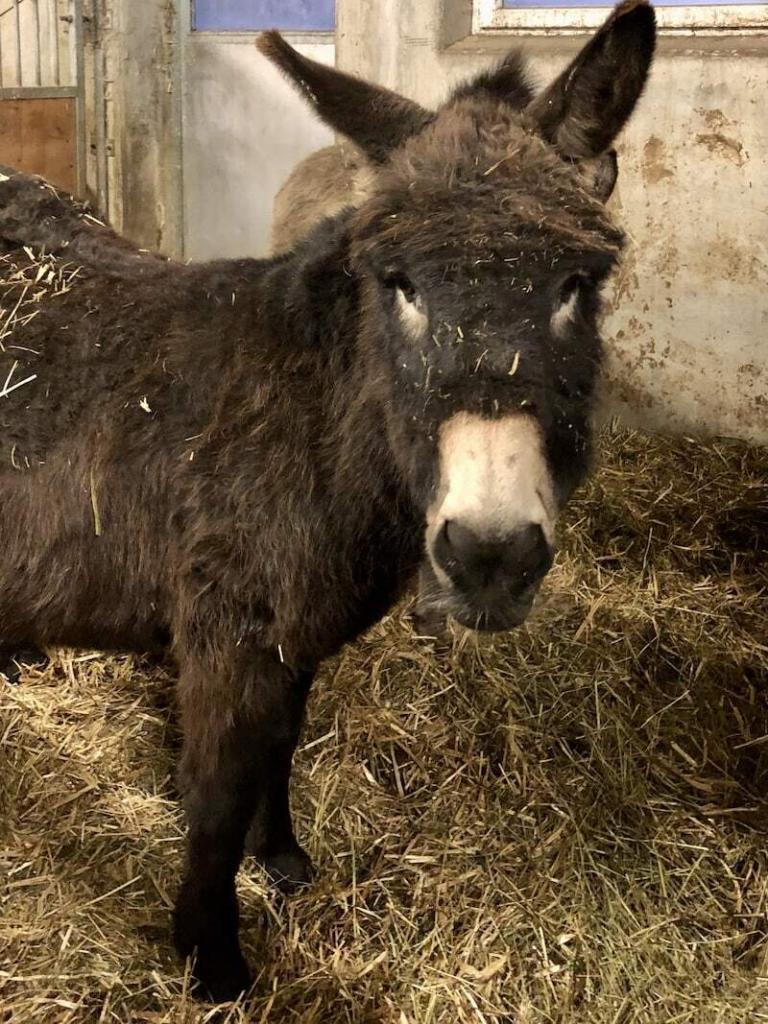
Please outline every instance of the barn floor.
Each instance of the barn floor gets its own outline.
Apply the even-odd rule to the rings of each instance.
[[[194,1004],[167,941],[168,917],[183,845],[171,774],[177,737],[170,719],[171,679],[133,659],[60,654],[45,672],[28,671],[19,687],[0,687],[0,1022],[40,1022],[304,1022],[308,1024],[550,1024],[744,1024],[768,1019],[768,451],[730,442],[706,445],[613,430],[604,437],[602,469],[569,513],[563,550],[534,622],[510,636],[478,639],[464,633],[442,652],[413,636],[402,608],[326,669],[315,693],[296,771],[295,800],[299,830],[321,871],[311,890],[285,901],[269,893],[255,868],[242,873],[243,936],[258,976],[249,1006],[219,1010]]]

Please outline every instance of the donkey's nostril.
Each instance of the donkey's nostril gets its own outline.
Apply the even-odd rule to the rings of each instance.
[[[497,543],[484,541],[472,528],[456,520],[446,520],[435,539],[433,554],[438,564],[460,589],[467,590],[484,587],[490,582],[499,564],[499,552]]]
[[[437,563],[457,587],[468,592],[480,590],[496,585],[511,595],[520,594],[541,580],[552,565],[553,554],[539,523],[528,523],[503,536],[484,536],[474,528],[456,520],[446,520],[434,540],[433,555]]]
[[[478,535],[470,528],[455,520],[446,520],[441,531],[447,550],[453,558],[461,562],[472,559],[477,555],[482,543]]]
[[[507,554],[507,559],[512,565],[517,564],[521,572],[522,577],[528,584],[538,582],[549,570],[553,563],[553,552],[539,523],[529,523],[524,527],[512,534]]]

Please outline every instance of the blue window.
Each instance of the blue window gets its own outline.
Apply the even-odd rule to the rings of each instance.
[[[193,23],[196,30],[223,31],[247,31],[273,28],[300,31],[333,31],[335,24],[335,0],[192,0],[194,15]]]
[[[581,8],[614,7],[614,0],[502,0],[502,8],[507,9],[558,8],[558,9]],[[656,7],[703,6],[743,4],[762,4],[766,0],[656,0]]]

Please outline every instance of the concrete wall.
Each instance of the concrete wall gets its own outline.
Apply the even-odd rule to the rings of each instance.
[[[606,410],[619,413],[629,423],[684,432],[721,433],[768,442],[768,59],[768,36],[723,34],[662,39],[651,84],[620,146],[620,180],[611,203],[632,240],[624,265],[608,295],[610,312],[605,330],[610,350]],[[560,37],[512,38],[509,34],[491,38],[472,37],[470,0],[378,0],[363,5],[359,0],[338,0],[337,65],[394,88],[430,106],[439,102],[453,83],[485,67],[511,46],[523,44],[530,52],[535,76],[542,84],[555,75],[583,41]]]
[[[195,259],[263,255],[267,253],[274,195],[297,163],[312,151],[332,141],[332,134],[317,121],[275,68],[253,46],[257,34],[190,33],[185,35],[183,144],[184,150],[184,256]],[[317,43],[286,33],[286,37],[311,58],[332,64],[335,59],[333,41]]]
[[[256,33],[192,32],[190,0],[90,0],[98,16],[97,55],[85,54],[94,65],[103,66],[108,197],[107,216],[118,229],[139,244],[181,258],[202,259],[266,254],[274,195],[295,165],[307,154],[332,140],[331,133],[314,119],[303,102],[255,48]],[[333,37],[322,33],[285,35],[314,59],[334,63]],[[89,137],[96,138],[100,113],[95,102],[89,108]],[[96,84],[94,99],[100,94],[101,84]]]
[[[104,118],[105,141],[109,200],[107,215],[116,228],[141,245],[175,255],[182,253],[180,102],[177,2],[168,0],[93,0],[98,18],[97,60],[104,65],[93,86],[104,93],[104,112],[97,100],[89,112],[89,135],[95,145],[100,127],[90,119]]]

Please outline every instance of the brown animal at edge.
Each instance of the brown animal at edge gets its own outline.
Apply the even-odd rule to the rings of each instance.
[[[312,153],[296,166],[274,198],[270,246],[271,252],[277,255],[291,250],[323,219],[335,216],[351,205],[357,205],[364,198],[357,186],[357,175],[365,166],[364,157],[347,141],[325,147]]]
[[[240,950],[235,875],[246,848],[278,879],[307,881],[311,866],[294,836],[289,807],[289,773],[308,691],[319,663],[377,620],[392,605],[419,564],[425,581],[421,599],[473,629],[508,629],[524,620],[552,560],[557,514],[589,468],[591,408],[602,352],[597,324],[599,288],[618,260],[623,238],[602,207],[617,170],[610,146],[634,108],[650,70],[655,38],[653,10],[631,0],[617,8],[567,69],[539,97],[532,94],[518,53],[457,90],[437,112],[301,57],[274,32],[263,35],[259,48],[295,82],[321,118],[360,148],[371,168],[362,204],[325,220],[285,256],[183,265],[136,252],[107,230],[71,225],[72,204],[53,195],[46,216],[30,224],[29,180],[17,175],[0,183],[0,232],[6,255],[23,270],[27,256],[19,238],[26,224],[33,242],[80,269],[67,290],[46,297],[0,348],[0,475],[0,647],[55,644],[123,650],[170,650],[179,665],[178,695],[184,736],[180,773],[189,828],[186,864],[173,918],[176,947],[190,957],[202,992],[222,1001],[247,989],[251,976]],[[23,285],[5,277],[3,307],[17,301]]]

